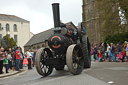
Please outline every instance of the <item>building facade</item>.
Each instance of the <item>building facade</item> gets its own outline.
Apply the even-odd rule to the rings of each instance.
[[[30,22],[21,18],[18,17],[14,15],[10,15],[0,14],[0,39],[4,37],[5,35],[9,35],[11,37],[17,42],[17,46],[19,46],[23,49],[21,50],[24,50],[24,47],[23,47],[33,35],[34,34],[30,32]]]
[[[98,14],[96,11],[96,0],[83,0],[82,10],[83,10],[82,16],[83,22],[83,26],[85,26],[87,33],[88,36],[91,43],[96,42],[100,42],[102,38],[100,32],[99,33],[98,28],[100,28],[100,26],[97,22]]]

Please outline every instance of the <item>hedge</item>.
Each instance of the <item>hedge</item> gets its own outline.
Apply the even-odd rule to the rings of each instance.
[[[106,38],[105,36],[104,42],[107,43],[116,43],[114,44],[119,43],[121,44],[125,42],[123,41],[128,41],[128,32],[124,32],[126,33],[121,33],[110,35],[109,34]]]

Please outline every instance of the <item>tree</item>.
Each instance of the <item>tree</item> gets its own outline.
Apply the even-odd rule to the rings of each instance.
[[[124,17],[127,21],[128,19],[128,1],[126,0],[119,0],[119,5],[122,10],[123,15],[124,13]]]
[[[8,36],[4,36],[2,40],[1,38],[1,44],[3,47],[12,48],[15,46],[16,46],[16,41],[12,38],[11,38]]]
[[[127,9],[128,5],[126,6],[123,1],[127,1],[126,0],[96,0],[96,9],[98,13],[98,22],[101,26],[101,28],[99,28],[99,32],[100,31],[102,36],[105,37],[108,35],[112,35],[116,33],[126,32],[126,30],[125,30],[127,26],[126,25],[128,24],[120,24],[122,23],[121,19],[121,15],[118,13],[122,10],[125,10],[125,12],[123,12],[124,14],[128,11],[127,10],[126,7]],[[121,10],[118,9],[121,8]],[[125,2],[127,3],[128,3],[128,2]],[[123,15],[125,16],[127,15],[125,15]]]

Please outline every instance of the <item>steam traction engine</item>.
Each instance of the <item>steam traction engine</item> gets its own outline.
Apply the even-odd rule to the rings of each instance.
[[[64,68],[66,64],[70,72],[71,73],[75,75],[80,74],[82,72],[83,68],[90,68],[91,65],[90,50],[89,42],[87,37],[85,33],[84,35],[82,32],[83,27],[81,22],[80,24],[79,22],[76,35],[73,35],[74,38],[75,36],[75,41],[71,42],[71,37],[69,36],[68,29],[65,24],[60,23],[59,7],[59,3],[56,3],[52,4],[53,11],[54,23],[54,28],[52,28],[52,29],[54,33],[50,38],[49,36],[48,43],[49,48],[41,48],[37,51],[36,58],[36,66],[37,72],[41,75],[45,77],[46,76],[50,75],[52,72],[54,67],[57,71],[65,69]]]

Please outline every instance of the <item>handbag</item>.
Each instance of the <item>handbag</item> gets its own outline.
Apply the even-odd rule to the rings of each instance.
[[[28,64],[28,62],[27,58],[24,58],[23,62],[24,66],[26,64]]]

